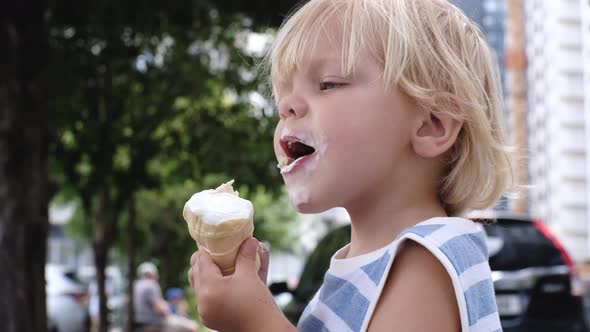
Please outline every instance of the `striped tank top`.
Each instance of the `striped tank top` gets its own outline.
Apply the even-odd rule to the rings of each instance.
[[[340,259],[347,247],[342,248],[332,257],[329,269],[325,275],[323,284],[305,309],[298,323],[298,330],[304,332],[330,331],[331,332],[366,331],[390,269],[397,249],[404,240],[410,239],[424,246],[440,261],[450,275],[454,289],[459,310],[462,331],[479,332],[502,331],[496,305],[484,231],[481,226],[468,219],[449,217],[437,217],[420,223],[405,230],[389,245],[367,254],[350,258]]]

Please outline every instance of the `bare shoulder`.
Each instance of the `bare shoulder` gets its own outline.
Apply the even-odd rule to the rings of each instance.
[[[461,330],[459,311],[452,282],[445,268],[431,252],[421,245],[413,241],[405,241],[400,248],[397,253],[380,298],[367,330],[372,332],[385,331],[407,331],[426,331],[455,332]]]

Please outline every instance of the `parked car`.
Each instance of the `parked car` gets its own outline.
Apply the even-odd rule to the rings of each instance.
[[[583,332],[588,331],[584,315],[583,299],[584,289],[582,281],[576,271],[573,261],[559,241],[543,223],[525,216],[503,215],[497,214],[493,217],[477,218],[486,232],[490,256],[489,260],[496,293],[496,300],[504,332],[552,331]],[[270,286],[271,292],[276,295],[287,292],[292,294],[292,301],[282,309],[292,322],[297,322],[305,306],[320,286],[333,253],[347,243],[350,237],[350,225],[334,229],[324,237],[306,261],[298,286],[294,289],[289,289],[285,283],[275,283]]]
[[[488,245],[490,252],[490,262],[496,295],[496,300],[504,331],[508,332],[513,331],[588,331],[585,321],[583,301],[584,289],[583,283],[577,272],[573,261],[559,241],[541,221],[525,217],[519,217],[506,215],[492,220],[484,220],[487,224],[484,228],[488,237]]]
[[[88,297],[86,287],[76,279],[75,274],[71,271],[60,265],[47,264],[45,268],[47,302],[48,324],[50,332],[84,332],[89,330],[89,317],[87,307]]]

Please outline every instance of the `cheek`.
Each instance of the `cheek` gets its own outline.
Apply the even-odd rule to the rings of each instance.
[[[384,131],[386,127],[383,123],[383,119],[375,119],[367,114],[370,111],[362,110],[357,114],[350,116],[346,115],[341,121],[333,122],[326,129],[326,135],[330,142],[329,146],[336,148],[337,146],[340,153],[350,151],[353,156],[357,154],[363,154],[363,149],[370,149],[380,142],[377,138]],[[343,156],[344,157],[351,158],[350,154]]]
[[[358,110],[355,114],[351,113],[346,115],[343,119],[349,119],[330,123],[326,133],[328,138],[331,143],[328,149],[332,160],[343,169],[347,170],[360,166],[367,167],[366,163],[371,160],[382,160],[386,159],[389,153],[394,153],[405,144],[404,135],[404,128],[400,128],[398,121],[391,113],[395,111],[383,107],[377,104],[371,104],[367,108]]]

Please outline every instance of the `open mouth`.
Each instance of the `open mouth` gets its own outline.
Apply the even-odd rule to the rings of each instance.
[[[300,141],[296,138],[285,138],[280,141],[281,146],[285,152],[286,156],[279,159],[278,167],[282,169],[307,156],[312,154],[316,151],[314,147],[308,145]]]

